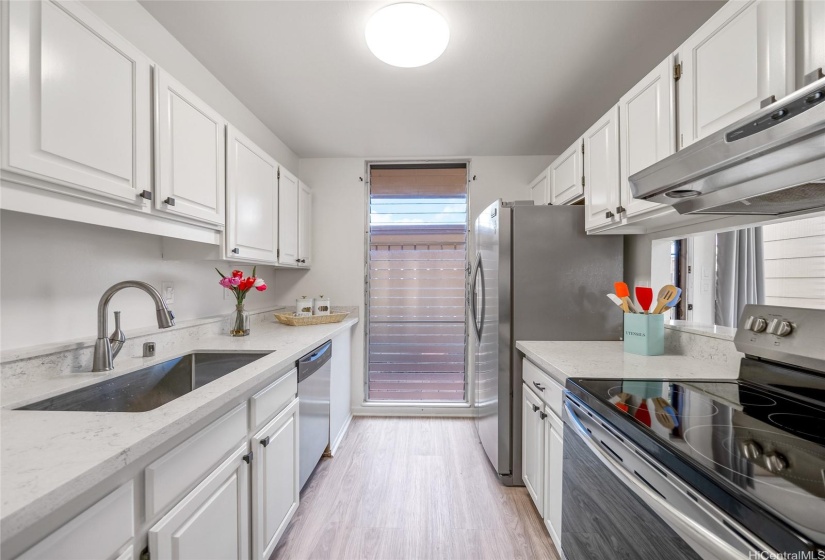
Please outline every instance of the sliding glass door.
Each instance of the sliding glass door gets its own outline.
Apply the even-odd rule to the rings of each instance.
[[[464,402],[466,386],[465,365],[466,324],[465,320],[467,243],[467,190],[466,165],[431,166],[371,166],[370,177],[368,252],[368,323],[367,327],[368,359],[367,396],[371,401]]]

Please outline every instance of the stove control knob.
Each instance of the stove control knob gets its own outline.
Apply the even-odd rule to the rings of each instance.
[[[781,319],[774,319],[770,321],[767,330],[768,332],[777,336],[782,337],[788,336],[793,330],[793,326],[789,321]]]
[[[763,450],[761,446],[756,442],[752,440],[746,440],[741,443],[741,450],[743,455],[749,460],[753,460],[757,459],[762,456]]]
[[[768,471],[775,474],[782,472],[788,468],[788,461],[782,454],[775,452],[765,454],[765,464]]]
[[[767,320],[762,317],[753,317],[751,322],[751,318],[747,321],[748,327],[751,331],[756,333],[760,333],[766,330],[767,326]]]

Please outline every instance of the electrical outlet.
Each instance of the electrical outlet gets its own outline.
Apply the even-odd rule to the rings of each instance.
[[[161,294],[166,303],[170,304],[174,303],[174,283],[166,281],[161,283]]]

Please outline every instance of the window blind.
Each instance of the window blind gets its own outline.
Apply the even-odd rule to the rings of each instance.
[[[467,205],[466,169],[462,167],[372,168],[370,173],[369,254],[368,394],[370,400],[413,401],[463,401],[465,397],[465,319]]]

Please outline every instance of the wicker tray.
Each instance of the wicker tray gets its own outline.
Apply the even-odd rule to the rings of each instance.
[[[296,316],[292,313],[275,313],[275,317],[280,323],[291,326],[301,326],[325,324],[341,322],[348,316],[350,312],[339,312],[333,312],[328,315]]]

